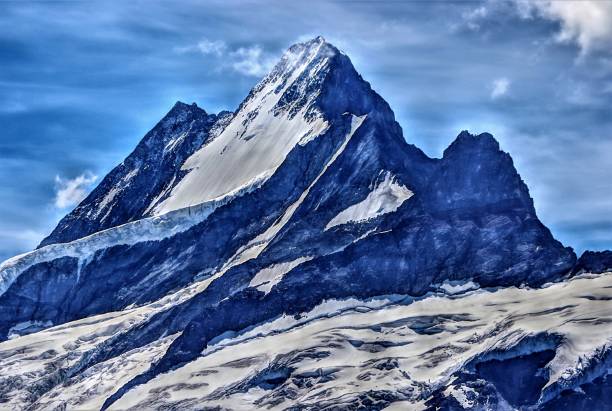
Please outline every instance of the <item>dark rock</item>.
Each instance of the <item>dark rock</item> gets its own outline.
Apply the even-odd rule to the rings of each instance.
[[[612,271],[612,251],[608,250],[604,251],[585,251],[578,260],[572,272],[576,274],[585,272],[590,273],[595,273],[597,274]]]

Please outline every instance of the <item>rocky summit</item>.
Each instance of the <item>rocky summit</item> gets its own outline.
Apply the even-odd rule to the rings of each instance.
[[[578,262],[572,248],[564,247],[539,220],[526,184],[492,135],[461,132],[440,158],[431,158],[406,141],[390,107],[355,70],[348,56],[320,37],[291,47],[234,112],[210,114],[195,105],[177,104],[34,251],[4,261],[0,269],[0,409],[283,409],[586,410],[612,403],[611,355],[612,279],[610,255],[587,253]]]

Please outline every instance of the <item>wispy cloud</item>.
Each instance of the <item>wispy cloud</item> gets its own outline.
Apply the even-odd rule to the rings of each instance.
[[[262,76],[268,73],[275,63],[276,59],[266,55],[261,47],[257,45],[250,47],[237,49],[232,55],[233,59],[232,68],[238,72],[250,76]]]
[[[471,30],[478,31],[480,28],[480,24],[481,20],[485,18],[489,14],[489,10],[486,6],[482,5],[474,9],[466,11],[462,13],[462,17],[464,21],[466,27]]]
[[[199,52],[205,55],[212,55],[221,56],[227,51],[227,46],[225,42],[219,40],[215,40],[201,39],[197,44],[189,46],[183,47],[179,47],[175,48],[175,51],[181,54],[185,53],[194,52]]]
[[[260,77],[268,73],[275,63],[277,56],[267,52],[264,48],[257,44],[246,47],[230,48],[224,41],[216,40],[212,40],[204,38],[194,45],[176,48],[175,51],[179,53],[200,53],[207,56],[213,56],[219,59],[221,67],[229,68],[243,75],[248,76]]]
[[[84,199],[87,194],[90,187],[97,179],[99,177],[88,171],[72,179],[65,179],[56,174],[55,180],[56,194],[54,203],[56,207],[62,209],[74,206]]]
[[[494,100],[504,96],[508,93],[510,85],[510,80],[505,77],[494,79],[491,86],[491,92],[490,97]]]
[[[197,46],[200,52],[204,54],[210,54],[221,55],[227,50],[227,46],[224,41],[215,40],[217,41],[212,41],[204,39],[199,42]]]

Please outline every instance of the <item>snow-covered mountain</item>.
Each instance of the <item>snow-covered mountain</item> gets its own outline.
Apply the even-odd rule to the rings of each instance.
[[[178,103],[144,138],[134,151],[33,251],[0,264],[0,400],[0,408],[21,409],[219,409],[382,409],[388,407],[449,409],[580,409],[586,398],[609,405],[610,309],[610,262],[605,255],[586,254],[577,265],[573,251],[559,243],[537,217],[527,188],[509,157],[490,134],[473,135],[463,131],[438,160],[407,143],[389,105],[363,80],[345,54],[320,37],[291,47],[272,70],[250,93],[234,113],[208,114],[197,106]]]

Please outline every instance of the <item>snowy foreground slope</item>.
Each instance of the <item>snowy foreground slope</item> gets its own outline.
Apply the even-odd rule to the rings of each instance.
[[[461,132],[437,160],[407,143],[390,107],[357,72],[346,55],[320,37],[291,47],[234,112],[210,114],[195,105],[177,103],[90,195],[64,218],[36,250],[0,263],[0,409],[386,409],[588,409],[607,409],[611,403],[609,346],[612,335],[612,255],[587,251],[578,261],[572,249],[560,244],[538,218],[526,185],[493,135]]]
[[[407,296],[391,295],[363,300],[351,299],[327,301],[298,317],[284,316],[241,332],[221,335],[204,350],[200,358],[182,367],[160,375],[123,396],[109,409],[198,409],[219,406],[223,409],[319,409],[333,406],[350,409],[511,409],[538,405],[540,409],[606,409],[611,394],[612,342],[609,325],[612,321],[612,273],[585,275],[538,289],[512,287],[496,290],[476,290],[457,295],[434,294],[415,300]],[[155,304],[69,323],[0,344],[1,394],[15,408],[25,408],[50,379],[61,377],[53,373],[61,368],[78,369],[80,363],[115,336],[139,325],[144,318],[160,308]],[[63,381],[39,397],[30,409],[99,409],[119,385],[134,377],[163,355],[177,335],[171,334],[154,342],[101,362],[86,370],[62,376]]]

